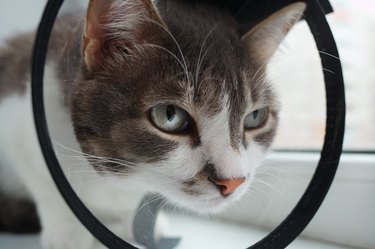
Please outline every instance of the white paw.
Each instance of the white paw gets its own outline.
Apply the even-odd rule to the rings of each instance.
[[[74,220],[70,221],[70,222],[66,221],[62,223],[58,223],[44,227],[42,231],[41,238],[42,245],[44,249],[87,249],[91,248],[94,240],[93,237],[81,224]]]

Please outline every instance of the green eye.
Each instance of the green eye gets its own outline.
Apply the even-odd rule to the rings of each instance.
[[[244,124],[245,129],[252,129],[259,128],[266,122],[268,115],[268,109],[266,108],[261,108],[249,114],[245,117]]]
[[[165,104],[166,105],[157,105],[151,109],[151,120],[153,124],[162,130],[168,132],[179,132],[183,131],[187,129],[189,125],[189,117],[188,113],[184,110],[178,107],[173,105],[169,105]]]

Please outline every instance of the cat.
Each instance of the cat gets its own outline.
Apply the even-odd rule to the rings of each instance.
[[[91,0],[86,11],[63,15],[56,23],[50,41],[45,71],[45,99],[49,126],[57,153],[61,156],[62,166],[67,175],[80,165],[104,181],[95,181],[82,184],[72,182],[83,200],[98,217],[104,220],[110,217],[122,220],[125,231],[120,231],[126,239],[132,241],[131,223],[137,204],[145,192],[156,192],[167,198],[172,204],[201,213],[219,212],[241,198],[250,186],[257,168],[270,149],[277,128],[279,107],[277,96],[266,76],[266,66],[288,32],[304,13],[306,3],[298,2],[285,7],[249,29],[245,35],[238,35],[238,24],[230,14],[209,4],[176,0],[107,0]],[[44,249],[83,249],[92,247],[94,239],[73,215],[60,196],[49,175],[36,138],[30,103],[30,59],[34,33],[29,33],[12,38],[0,49],[0,204],[0,229],[19,232],[33,231],[41,226],[41,240]]]

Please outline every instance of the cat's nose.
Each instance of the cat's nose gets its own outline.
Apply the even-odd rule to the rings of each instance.
[[[222,195],[223,196],[225,197],[233,193],[240,185],[246,181],[246,178],[244,177],[240,178],[232,179],[219,179],[213,180],[213,182],[218,188]]]

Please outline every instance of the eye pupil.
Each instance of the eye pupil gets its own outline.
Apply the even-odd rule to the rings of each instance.
[[[152,123],[163,131],[170,132],[181,132],[186,130],[189,126],[189,116],[187,112],[178,106],[166,104],[159,104],[150,109],[150,118]]]
[[[244,125],[245,129],[253,129],[262,127],[262,125],[266,122],[268,114],[268,109],[266,108],[262,108],[257,110],[256,110],[246,116],[244,121]]]
[[[172,121],[174,118],[176,114],[176,108],[175,110],[174,106],[170,105],[168,105],[166,109],[166,113],[168,121]]]

